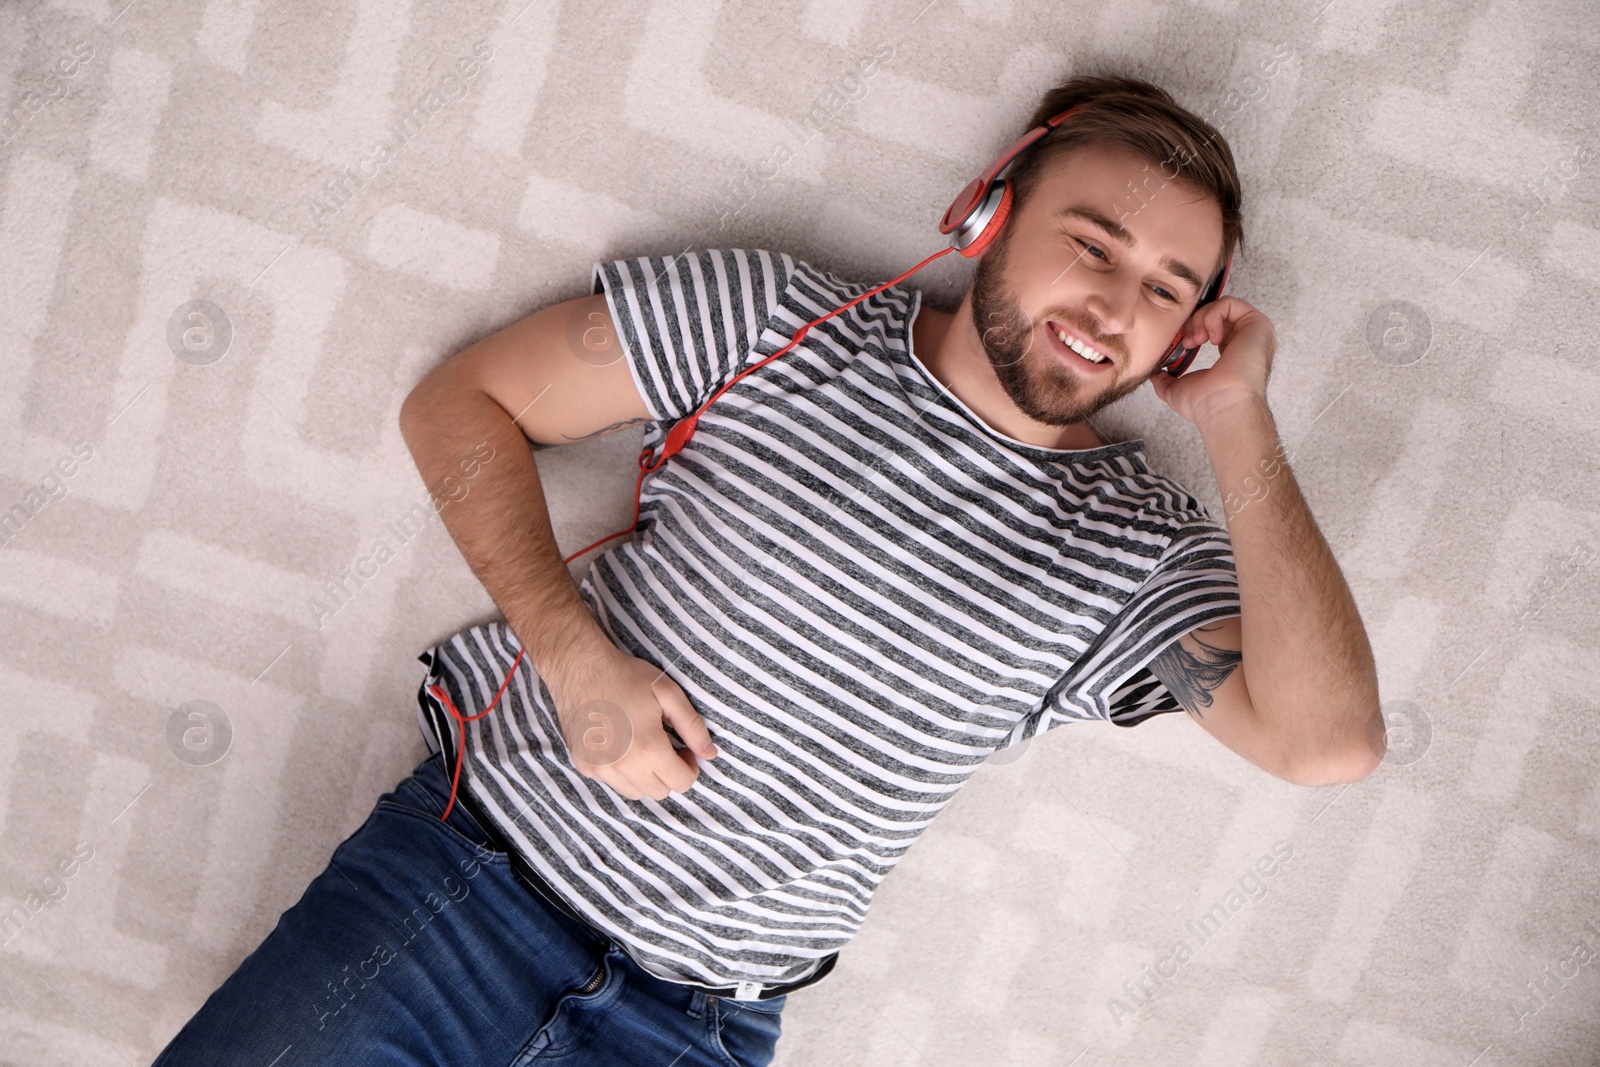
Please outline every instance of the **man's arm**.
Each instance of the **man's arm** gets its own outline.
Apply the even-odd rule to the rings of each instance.
[[[584,604],[557,547],[529,440],[535,449],[590,438],[654,419],[623,354],[605,296],[599,294],[547,307],[456,354],[425,377],[401,405],[402,433],[426,483],[433,486],[453,470],[460,457],[486,440],[495,450],[470,492],[440,512],[453,539],[521,643],[551,697],[573,769],[631,800],[660,800],[691,788],[699,773],[697,759],[718,755],[706,722],[667,671],[614,645]],[[680,753],[666,731],[669,725],[686,746]]]
[[[1198,626],[1164,648],[1148,665],[1149,672],[1163,682],[1172,698],[1217,740],[1263,770],[1286,780],[1294,780],[1279,740],[1265,731],[1255,711],[1240,666],[1242,660],[1241,619],[1234,615]]]
[[[580,598],[556,544],[530,442],[534,450],[605,434],[648,420],[648,413],[625,363],[603,296],[592,296],[547,307],[470,346],[435,368],[409,393],[399,413],[402,433],[425,484],[432,487],[455,473],[459,461],[485,440],[495,450],[468,494],[441,510],[441,518],[465,559],[527,651],[536,672],[548,679],[591,651],[612,646]],[[583,353],[572,351],[573,320],[585,323]]]
[[[1235,558],[1241,613],[1211,630],[1184,635],[1177,658],[1218,657],[1224,649],[1238,652],[1237,669],[1226,672],[1248,685],[1206,712],[1200,722],[1225,743],[1291,781],[1306,785],[1352,782],[1370,773],[1384,757],[1385,743],[1374,658],[1354,600],[1285,460],[1265,397],[1276,346],[1275,331],[1264,313],[1235,297],[1225,296],[1195,309],[1181,331],[1184,345],[1216,344],[1220,353],[1215,365],[1174,378],[1159,372],[1149,378],[1158,398],[1199,429],[1228,512],[1226,520]],[[1163,669],[1179,683],[1174,693],[1183,688],[1182,662]],[[1204,632],[1209,650],[1193,639]]]
[[[1383,730],[1375,662],[1355,601],[1283,455],[1274,421],[1264,397],[1240,395],[1198,408],[1195,423],[1203,438],[1224,501],[1245,501],[1229,511],[1226,519],[1239,581],[1241,616],[1222,621],[1238,628],[1239,672],[1251,727],[1241,728],[1241,713],[1221,728],[1260,734],[1252,743],[1278,763],[1280,776],[1306,786],[1356,781],[1374,770],[1383,757]],[[1212,663],[1211,672],[1193,671],[1201,690],[1219,673],[1226,677],[1227,627],[1218,626],[1220,641],[1201,630],[1184,637],[1193,664]],[[1205,636],[1207,649],[1192,639]],[[1247,489],[1265,482],[1265,491]]]

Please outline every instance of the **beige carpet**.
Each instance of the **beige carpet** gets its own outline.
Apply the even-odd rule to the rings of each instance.
[[[1229,287],[1272,317],[1281,343],[1269,397],[1300,482],[1355,592],[1375,649],[1398,757],[1353,787],[1299,788],[1266,776],[1175,714],[1135,729],[1061,728],[981,772],[889,879],[833,975],[790,1000],[778,1065],[1587,1065],[1600,1057],[1600,786],[1596,698],[1600,279],[1600,23],[1589,4],[1367,0],[1101,4],[951,0],[451,4],[410,0],[328,6],[297,0],[67,1],[0,6],[0,342],[7,388],[0,392],[0,670],[6,691],[0,766],[0,1063],[33,1067],[147,1065],[425,751],[414,713],[420,651],[497,612],[435,521],[320,624],[311,604],[426,494],[396,428],[400,401],[425,371],[475,339],[546,304],[587,293],[593,260],[713,247],[768,248],[876,284],[940,248],[935,222],[954,193],[1016,135],[1041,92],[1070,73],[1122,71],[1153,79],[1224,128],[1242,168],[1248,246]],[[561,545],[572,552],[627,522],[639,433],[634,432],[540,456]],[[1223,514],[1199,436],[1144,389],[1104,421]],[[910,281],[953,309],[972,267],[952,254]],[[346,180],[414,107],[408,141],[364,181]],[[1166,973],[1142,1015],[1116,1013],[1148,969]],[[1202,944],[1189,926],[1221,904],[1226,923]],[[1163,963],[1187,937],[1193,958]]]

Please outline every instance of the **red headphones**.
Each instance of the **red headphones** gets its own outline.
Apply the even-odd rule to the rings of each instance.
[[[952,234],[951,247],[968,257],[978,257],[1003,229],[1013,206],[1012,190],[1005,177],[1018,157],[1069,117],[1087,105],[1079,105],[1055,116],[1026,133],[1005,150],[982,176],[970,182],[952,202],[941,220],[939,231],[944,234]],[[1182,332],[1181,327],[1158,367],[1175,378],[1185,372],[1201,346],[1190,348],[1181,346]],[[1232,256],[1207,288],[1197,304],[1196,309],[1216,300],[1220,296],[1231,268]]]
[[[699,416],[737,381],[799,345],[812,326],[832,318],[862,300],[907,278],[940,256],[954,250],[969,258],[979,256],[1001,231],[1013,205],[1012,191],[1004,176],[1017,157],[1083,105],[1051,117],[1043,126],[1035,127],[1007,148],[984,174],[967,185],[946,210],[939,227],[941,234],[955,234],[948,247],[941,249],[901,275],[866,292],[828,314],[803,325],[787,345],[732,378],[714,393],[697,411],[672,425],[666,435],[660,457],[651,462],[651,449],[641,450],[633,520],[628,527],[601,539],[562,560],[564,564],[617,537],[634,532],[638,524],[639,500],[644,476],[661,468],[668,458],[680,451],[694,433]],[[430,686],[428,690],[444,703],[452,717],[460,724],[464,741],[465,723],[484,717],[497,705],[525,654],[525,648],[517,657],[490,706],[475,716],[463,717],[441,685]],[[1174,377],[1182,374],[1200,348],[1181,348],[1181,328],[1159,367]],[[1196,307],[1214,301],[1220,294],[1231,267],[1231,257],[1220,274],[1207,289]],[[458,745],[449,803],[440,821],[447,819],[454,805],[460,774],[462,751]]]

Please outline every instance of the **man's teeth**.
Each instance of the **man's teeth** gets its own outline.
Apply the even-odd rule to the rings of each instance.
[[[1106,357],[1100,355],[1092,349],[1066,334],[1060,330],[1056,330],[1057,336],[1071,350],[1088,360],[1095,363],[1102,363],[1106,361]]]

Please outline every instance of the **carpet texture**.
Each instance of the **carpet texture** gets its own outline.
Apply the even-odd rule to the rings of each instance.
[[[0,392],[0,668],[7,691],[0,757],[0,1063],[38,1067],[146,1064],[270,930],[343,841],[426,752],[416,724],[417,653],[497,613],[439,521],[391,535],[427,496],[396,425],[401,401],[425,372],[475,340],[548,304],[587,294],[592,261],[697,248],[768,248],[875,285],[943,247],[935,223],[953,195],[1019,134],[1040,93],[1074,73],[1128,73],[1160,83],[1229,138],[1243,178],[1246,243],[1228,288],[1272,318],[1280,345],[1268,397],[1298,481],[1355,594],[1377,657],[1392,755],[1353,786],[1303,788],[1267,776],[1177,714],[1131,729],[1063,727],[984,767],[889,879],[833,975],[790,1000],[778,1065],[1600,1065],[1600,789],[1596,679],[1600,281],[1600,21],[1580,3],[1217,0],[1099,5],[994,0],[534,3],[64,0],[0,6],[0,353],[9,387]],[[539,455],[559,544],[573,552],[629,521],[639,430]],[[1105,412],[1102,430],[1147,441],[1152,465],[1225,514],[1199,434],[1144,388]],[[972,263],[950,254],[907,282],[950,311],[969,283]],[[395,551],[359,582],[345,577],[381,538]]]

